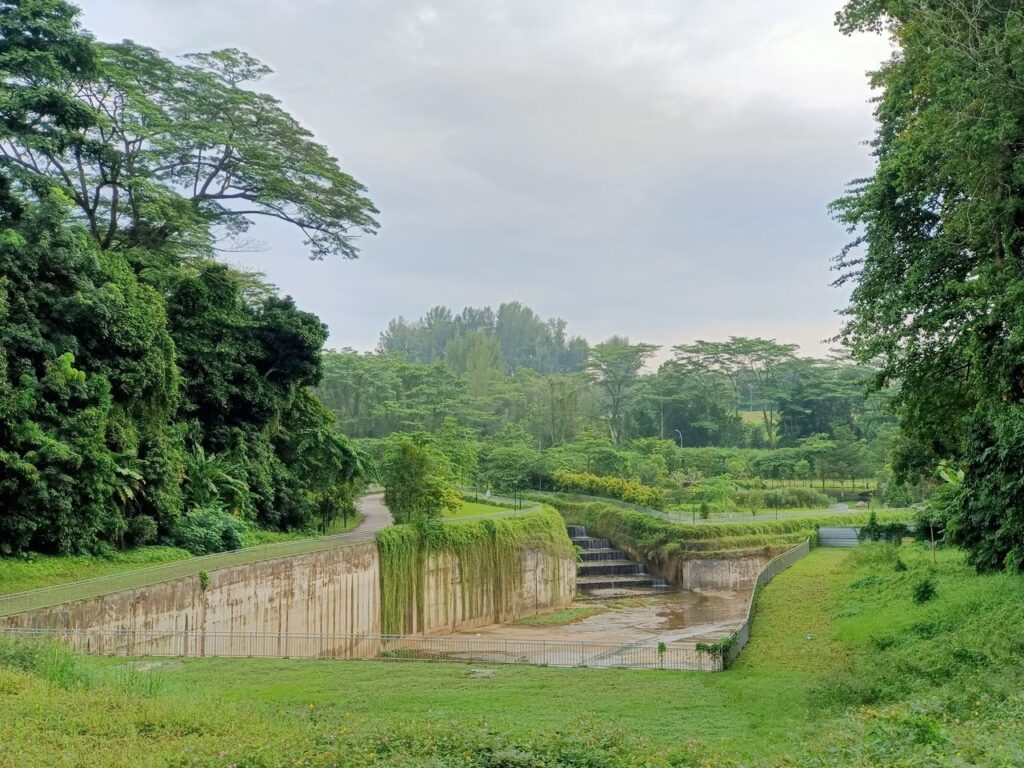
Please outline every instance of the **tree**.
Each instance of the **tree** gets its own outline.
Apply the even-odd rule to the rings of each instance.
[[[141,283],[121,255],[99,252],[68,219],[61,202],[50,197],[41,204],[22,204],[10,196],[0,175],[0,471],[0,540],[8,550],[91,551],[104,544],[121,542],[132,527],[168,531],[180,511],[181,433],[170,423],[179,401],[179,377],[165,313],[159,294]]]
[[[527,486],[532,473],[540,458],[539,452],[524,445],[497,446],[486,452],[481,461],[480,476],[485,484],[501,493],[514,494]]]
[[[0,553],[24,550],[90,552],[159,540],[188,542],[195,551],[237,545],[243,519],[267,526],[305,529],[349,491],[365,467],[333,426],[334,418],[310,392],[320,379],[325,326],[263,280],[207,259],[215,229],[239,234],[252,216],[267,215],[290,221],[304,230],[316,257],[332,251],[351,256],[356,228],[372,228],[371,209],[357,186],[271,98],[246,91],[240,84],[267,71],[237,50],[190,57],[181,66],[137,45],[100,46],[77,27],[77,10],[59,0],[0,1],[0,391]]]
[[[398,436],[387,449],[380,470],[380,479],[385,489],[384,501],[392,513],[396,523],[410,523],[440,518],[446,510],[456,511],[461,505],[461,499],[456,486],[456,478],[446,457],[422,438],[416,439],[405,436]]]
[[[630,344],[626,337],[613,337],[607,341],[592,348],[588,365],[588,372],[597,386],[605,395],[608,411],[608,428],[612,441],[617,444],[624,438],[624,427],[623,420],[628,399],[639,378],[639,374],[645,363],[657,350],[658,346],[647,344]]]
[[[82,131],[96,123],[95,113],[74,96],[75,84],[94,78],[97,72],[97,56],[92,40],[78,25],[79,9],[61,0],[2,0],[0,6],[0,137],[19,136],[32,145],[46,145],[62,151],[75,142]]]
[[[355,514],[355,502],[356,492],[363,482],[374,477],[374,473],[367,458],[348,440],[341,434],[333,429],[329,421],[305,427],[297,436],[296,449],[297,457],[313,491],[321,532],[326,534],[339,514],[346,525],[350,516]]]
[[[243,87],[270,74],[271,70],[240,50],[228,49],[186,56],[184,64],[176,64],[151,49],[127,41],[116,45],[94,45],[95,67],[89,66],[84,54],[66,67],[74,76],[48,81],[44,91],[74,106],[61,107],[61,114],[72,114],[58,140],[17,119],[0,128],[0,164],[31,189],[45,178],[70,198],[101,248],[160,247],[168,243],[187,252],[207,245],[213,227],[232,237],[245,232],[255,217],[275,218],[300,229],[313,259],[335,254],[351,259],[357,255],[356,236],[376,231],[375,211],[362,186],[342,170],[321,144],[271,97]],[[57,4],[34,0],[32,6]]]
[[[979,568],[1024,567],[1024,429],[1024,195],[1019,159],[1024,135],[1024,69],[1024,17],[1017,2],[854,0],[837,16],[844,33],[888,31],[899,52],[872,75],[872,85],[880,91],[876,106],[875,173],[854,185],[832,208],[839,219],[850,227],[856,239],[836,258],[837,282],[854,286],[842,338],[860,361],[880,361],[879,383],[900,382],[897,406],[903,430],[933,467],[941,457],[958,461],[966,471],[958,505],[951,514],[950,528]]]
[[[737,410],[743,404],[761,411],[768,447],[774,447],[777,441],[776,430],[777,423],[778,401],[784,385],[783,378],[785,366],[794,360],[797,345],[779,343],[772,339],[737,337],[732,337],[726,342],[697,341],[693,344],[674,347],[676,359],[699,365],[705,369],[725,376],[731,384],[735,393]]]

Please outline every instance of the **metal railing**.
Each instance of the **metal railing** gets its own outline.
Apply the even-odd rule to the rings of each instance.
[[[450,636],[407,636],[385,635],[104,630],[0,629],[0,635],[38,641],[59,641],[80,652],[108,656],[222,657],[454,662],[533,665],[567,667],[721,671],[724,663],[720,656],[691,648],[661,644],[654,638],[637,643],[623,644]]]

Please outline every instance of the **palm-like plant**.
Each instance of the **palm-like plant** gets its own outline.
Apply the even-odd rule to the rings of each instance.
[[[208,454],[202,446],[198,446],[186,455],[185,462],[186,475],[184,485],[184,495],[187,508],[203,507],[220,502],[236,513],[248,492],[247,484],[238,477],[238,470],[228,458],[220,454],[212,453]]]

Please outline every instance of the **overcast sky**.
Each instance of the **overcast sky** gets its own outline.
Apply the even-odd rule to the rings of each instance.
[[[564,316],[571,330],[597,342],[614,333],[664,345],[731,335],[759,335],[800,343],[809,354],[823,351],[822,340],[836,332],[845,294],[830,287],[829,261],[847,238],[825,209],[849,179],[868,173],[872,164],[863,143],[873,129],[865,74],[889,53],[879,37],[844,38],[831,23],[840,0],[647,0],[258,0],[83,0],[84,24],[102,40],[134,39],[171,55],[225,47],[242,47],[274,68],[276,74],[260,86],[281,99],[368,189],[381,214],[382,233],[363,242],[359,261],[308,262],[298,236],[281,226],[257,227],[267,250],[241,257],[331,326],[330,345],[372,349],[383,326],[394,316],[418,317],[433,305],[486,305],[518,298],[543,316]]]

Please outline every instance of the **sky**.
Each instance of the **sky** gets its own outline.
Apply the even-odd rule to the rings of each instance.
[[[832,25],[840,0],[443,0],[216,0],[83,0],[83,25],[104,41],[132,39],[172,56],[233,46],[250,52],[276,71],[257,87],[275,95],[365,186],[380,212],[381,233],[360,241],[360,259],[311,262],[298,234],[279,224],[259,224],[251,234],[264,248],[225,259],[260,272],[330,326],[329,346],[370,350],[392,317],[416,318],[438,303],[460,309],[519,299],[544,317],[563,316],[571,331],[596,343],[616,333],[661,346],[742,334],[799,343],[807,354],[822,354],[839,328],[847,293],[831,286],[830,261],[849,237],[826,210],[851,179],[871,173],[872,162],[864,142],[874,130],[866,73],[889,55],[888,42],[876,36],[844,37]]]

